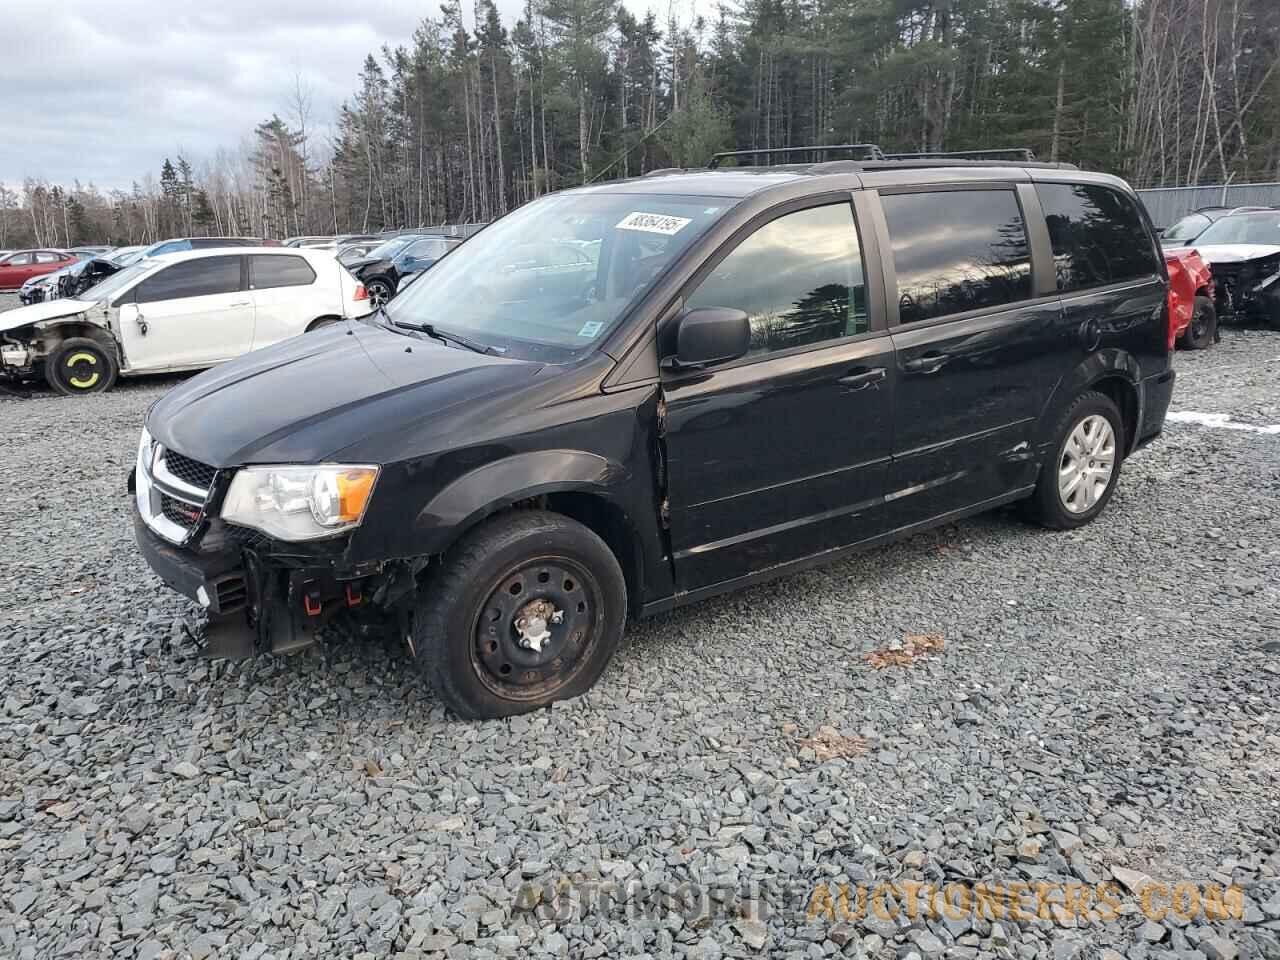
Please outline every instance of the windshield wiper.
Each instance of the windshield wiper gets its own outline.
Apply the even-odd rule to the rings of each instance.
[[[452,342],[478,353],[488,355],[497,352],[494,347],[479,342],[453,332],[441,329],[430,323],[413,323],[392,320],[394,324],[422,332],[436,339],[446,342]]]

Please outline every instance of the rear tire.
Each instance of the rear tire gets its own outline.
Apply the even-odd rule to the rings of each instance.
[[[1180,345],[1189,350],[1201,350],[1209,348],[1217,341],[1217,331],[1218,323],[1216,310],[1212,301],[1208,297],[1196,296],[1194,303],[1193,315],[1190,323],[1180,338]]]
[[[620,642],[626,615],[627,595],[623,573],[613,552],[592,530],[562,515],[540,511],[515,511],[486,520],[446,554],[440,570],[421,587],[410,633],[419,668],[439,698],[458,716],[469,719],[504,717],[524,713],[585,692],[598,680]]]
[[[44,368],[46,380],[55,391],[68,396],[105,392],[113,386],[119,373],[119,366],[115,350],[94,339],[84,338],[70,338],[62,342],[47,359]]]
[[[1120,476],[1126,442],[1122,417],[1115,403],[1097,390],[1080,395],[1059,418],[1051,434],[1053,441],[1051,452],[1042,465],[1034,494],[1024,503],[1024,514],[1031,520],[1050,529],[1064,530],[1080,527],[1096,518],[1111,499]]]

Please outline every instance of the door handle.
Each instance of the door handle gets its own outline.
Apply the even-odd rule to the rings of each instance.
[[[947,363],[949,356],[941,353],[932,352],[919,357],[903,362],[903,369],[909,372],[928,374],[935,373]]]
[[[880,382],[886,378],[886,369],[881,367],[871,369],[857,368],[849,374],[838,379],[837,383],[855,390],[860,390]]]

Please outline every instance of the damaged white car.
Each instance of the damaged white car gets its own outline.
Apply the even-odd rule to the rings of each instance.
[[[43,378],[57,391],[71,395],[106,391],[120,376],[201,369],[323,326],[368,314],[373,308],[362,285],[329,254],[286,248],[225,248],[172,254],[136,262],[74,299],[58,299],[0,313],[0,375],[12,382]]]

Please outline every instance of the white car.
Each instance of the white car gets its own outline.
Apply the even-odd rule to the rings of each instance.
[[[14,381],[42,375],[53,388],[68,395],[109,390],[118,376],[204,368],[314,329],[368,314],[373,308],[362,285],[328,253],[284,247],[199,249],[135,262],[91,289],[80,299],[59,299],[0,313],[0,374]]]

